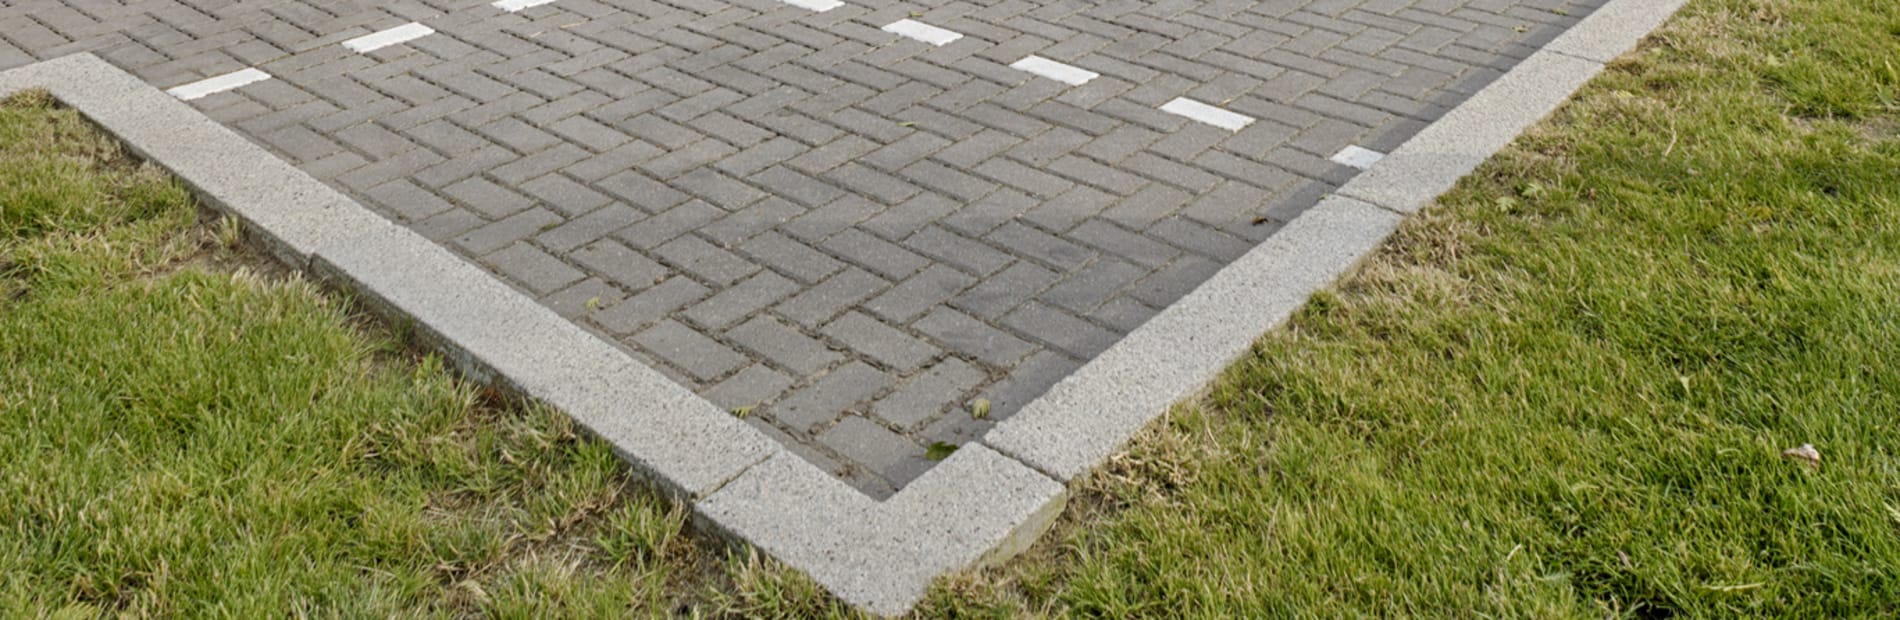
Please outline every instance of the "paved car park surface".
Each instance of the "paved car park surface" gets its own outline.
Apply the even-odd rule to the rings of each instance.
[[[1323,0],[1243,2],[980,2],[509,0],[498,2],[219,2],[39,0],[0,6],[0,68],[87,50],[182,99],[317,178],[488,268],[546,305],[617,344],[875,497],[885,496],[928,469],[927,446],[968,442],[1010,414],[1592,10],[1601,1]]]

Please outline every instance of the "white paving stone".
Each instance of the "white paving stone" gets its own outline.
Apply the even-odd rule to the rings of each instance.
[[[1330,158],[1333,162],[1363,170],[1368,169],[1386,156],[1382,153],[1364,148],[1357,145],[1348,145]]]
[[[529,8],[554,2],[556,0],[499,0],[491,4],[496,8],[509,12],[517,12]]]
[[[1196,121],[1233,131],[1237,131],[1251,124],[1255,119],[1191,99],[1177,98],[1160,107],[1163,111],[1183,116]]]
[[[415,22],[402,25],[348,40],[342,43],[346,48],[362,53],[367,53],[375,50],[417,39],[435,32],[431,27]]]
[[[248,68],[175,87],[165,92],[183,100],[192,100],[272,78],[270,74],[255,68]]]
[[[942,46],[959,39],[964,35],[959,33],[913,20],[909,19],[903,19],[883,27],[882,30],[937,46]]]
[[[1013,68],[1074,86],[1080,86],[1099,76],[1099,74],[1091,71],[1038,56],[1031,55],[1009,65]]]
[[[816,12],[825,12],[843,6],[843,2],[836,0],[783,0],[785,3]]]

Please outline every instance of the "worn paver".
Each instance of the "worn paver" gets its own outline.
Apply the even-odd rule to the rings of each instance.
[[[0,5],[0,68],[88,50],[190,104],[355,199],[487,268],[557,312],[623,345],[722,407],[752,407],[749,422],[770,427],[804,456],[882,498],[929,466],[917,456],[932,442],[964,443],[1012,413],[1596,8],[1603,0],[1269,0],[1201,4],[1128,0],[922,1],[398,0],[378,3],[305,0],[18,0]],[[968,415],[975,398],[992,403],[987,420]]]

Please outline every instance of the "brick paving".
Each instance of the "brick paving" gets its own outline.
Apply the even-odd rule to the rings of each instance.
[[[556,0],[512,12],[478,1],[8,0],[0,7],[0,68],[87,50],[166,90],[255,67],[271,77],[190,100],[207,114],[373,208],[450,247],[723,407],[749,410],[748,421],[874,496],[886,496],[928,468],[927,446],[972,440],[1289,221],[1379,153],[1390,150],[1601,4],[1603,0],[982,0],[978,1]],[[979,399],[990,404],[987,418],[970,415]]]

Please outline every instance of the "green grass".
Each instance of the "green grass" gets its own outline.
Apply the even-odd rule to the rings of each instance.
[[[1091,484],[1057,537],[1014,565],[939,588],[929,614],[1190,617],[1381,616],[1472,617],[1890,617],[1900,606],[1900,144],[1900,3],[1866,0],[1699,0],[1639,54],[1614,66],[1575,100],[1406,227],[1370,266],[1336,293],[1318,296],[1285,330],[1268,336],[1200,402],[1191,403]],[[1782,449],[1817,445],[1824,463],[1817,471],[1780,458]]]
[[[56,108],[41,94],[0,102],[0,617],[95,617],[103,613],[191,617],[390,616],[810,615],[827,602],[809,581],[744,554],[731,554],[684,534],[685,516],[640,489],[605,445],[580,438],[562,415],[509,403],[453,380],[437,358],[414,355],[393,336],[304,281],[252,268],[263,263],[230,247],[237,236],[225,225],[201,227],[190,194],[157,170],[134,162],[72,111]]]

